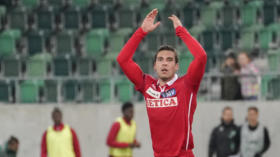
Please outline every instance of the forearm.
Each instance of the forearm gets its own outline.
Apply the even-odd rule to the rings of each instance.
[[[205,51],[197,40],[191,36],[191,34],[182,26],[178,26],[176,29],[176,35],[183,41],[190,51],[190,52],[194,57],[194,59],[203,58],[206,58],[206,53]],[[206,60],[205,59],[201,61],[207,62],[206,61]]]
[[[124,66],[124,64],[130,61],[132,61],[132,58],[137,48],[142,40],[146,35],[147,33],[143,31],[141,27],[136,30],[136,31],[132,36],[127,42],[123,48],[122,49],[120,53],[117,58],[117,62],[122,66]]]

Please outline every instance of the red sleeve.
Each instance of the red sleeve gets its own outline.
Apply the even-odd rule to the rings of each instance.
[[[202,79],[204,73],[207,60],[207,56],[205,51],[196,39],[191,36],[190,34],[184,27],[180,26],[176,28],[176,35],[181,38],[188,48],[193,56],[194,56],[194,60],[191,63],[188,69],[187,73],[184,77],[187,83],[190,84],[194,86],[194,90],[197,91],[200,83]]]
[[[73,146],[75,154],[76,157],[81,157],[81,154],[80,147],[77,135],[75,131],[71,128],[72,138],[73,142]]]
[[[128,41],[122,49],[120,53],[117,58],[117,62],[118,62],[121,68],[130,81],[135,85],[136,89],[138,89],[142,87],[144,79],[143,80],[144,74],[141,69],[132,59],[135,52],[142,39],[144,38],[147,33],[143,31],[141,27],[136,30],[136,31]]]
[[[107,145],[111,147],[120,148],[124,148],[129,147],[129,143],[118,142],[116,141],[116,137],[120,128],[120,123],[116,122],[112,125],[112,126],[108,136],[107,139]]]
[[[47,131],[45,131],[42,137],[41,146],[41,157],[47,157],[47,146],[46,139]]]

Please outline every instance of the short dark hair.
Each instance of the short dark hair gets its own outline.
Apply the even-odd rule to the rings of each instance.
[[[156,62],[157,56],[159,52],[164,50],[171,51],[174,53],[175,59],[175,63],[178,63],[178,56],[176,51],[175,48],[171,47],[173,46],[167,45],[162,45],[162,47],[161,45],[154,56],[153,64]]]
[[[256,112],[257,114],[259,112],[257,107],[251,106],[253,107],[249,107],[248,109],[248,112],[251,111],[251,110]]]
[[[53,113],[51,114],[58,113],[62,114],[62,112],[60,108],[56,107],[55,107],[52,112]]]
[[[14,142],[18,144],[19,144],[19,142],[18,138],[14,137],[16,136],[11,136],[8,141],[8,144],[12,144]]]
[[[231,110],[232,112],[232,108],[228,106],[227,106],[223,108],[223,113],[227,110]]]
[[[121,110],[122,110],[123,113],[126,109],[130,108],[133,108],[133,104],[130,102],[125,102],[122,106]]]

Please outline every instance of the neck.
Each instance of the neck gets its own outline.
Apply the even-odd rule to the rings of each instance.
[[[174,78],[175,77],[175,73],[171,78],[163,79],[159,78],[159,85],[161,86],[165,86],[163,85],[167,84],[167,82],[168,82]]]
[[[63,123],[56,123],[55,126],[59,126]]]

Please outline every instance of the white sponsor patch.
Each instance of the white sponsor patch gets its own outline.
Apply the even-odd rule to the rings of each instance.
[[[151,99],[147,98],[146,101],[146,103],[147,107],[152,108],[156,108],[169,107],[173,107],[178,106],[178,104],[177,97],[170,97],[172,98],[167,98],[155,99]]]
[[[146,92],[146,93],[155,98],[160,98],[161,93],[157,91],[153,90],[151,87],[147,89]]]

